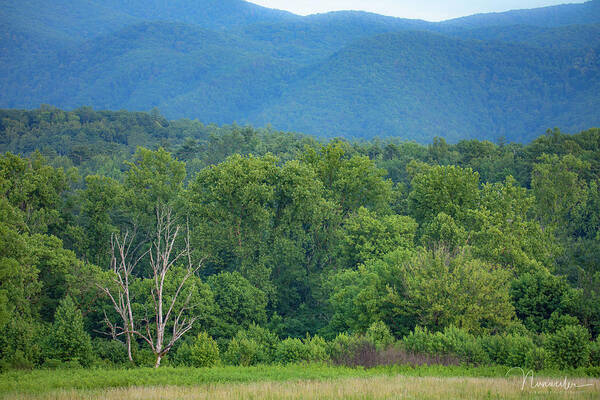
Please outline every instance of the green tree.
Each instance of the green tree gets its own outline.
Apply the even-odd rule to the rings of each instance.
[[[52,328],[52,332],[46,344],[46,351],[49,357],[65,361],[76,360],[84,366],[89,366],[92,361],[93,357],[90,335],[84,329],[81,312],[76,306],[71,298],[67,295],[60,303],[56,311],[55,318]]]

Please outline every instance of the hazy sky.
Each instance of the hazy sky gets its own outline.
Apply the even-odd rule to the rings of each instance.
[[[515,9],[532,8],[567,3],[581,3],[585,1],[573,0],[437,0],[249,0],[252,2],[266,7],[286,10],[303,15],[338,10],[364,10],[380,14],[408,18],[415,18],[436,21],[485,12],[497,12]]]

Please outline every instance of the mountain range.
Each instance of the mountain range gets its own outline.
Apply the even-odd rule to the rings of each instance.
[[[436,23],[391,17],[356,11],[335,12],[304,17],[238,0],[82,0],[78,1],[0,0],[0,108],[33,108],[45,103],[67,109],[88,105],[98,109],[160,110],[167,118],[190,118],[220,124],[236,122],[312,134],[323,137],[339,136],[365,138],[394,136],[425,142],[438,135],[452,141],[471,138],[528,141],[551,127],[574,132],[600,124],[600,0],[534,9],[475,15]]]

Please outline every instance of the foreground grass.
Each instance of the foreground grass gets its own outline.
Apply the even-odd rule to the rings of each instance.
[[[515,371],[518,376],[505,378],[507,369],[502,367],[469,368],[459,367],[424,366],[420,367],[399,366],[369,369],[336,367],[310,364],[306,365],[242,367],[220,367],[207,369],[179,368],[105,370],[101,369],[39,370],[28,372],[11,372],[0,375],[0,397],[8,399],[225,399],[233,398],[258,399],[371,399],[405,398],[410,399],[445,399],[449,398],[466,399],[542,399],[596,399],[600,398],[600,383],[598,379],[576,378],[580,373],[576,371],[570,373],[568,381],[580,385],[592,385],[580,388],[560,389],[536,389],[530,387],[529,380],[523,391],[521,372]],[[539,376],[552,376],[554,382],[560,377],[565,380],[564,373],[548,372]],[[536,376],[534,382],[550,380]]]
[[[169,400],[224,399],[375,399],[421,399],[425,400],[458,399],[591,399],[598,399],[600,395],[600,385],[598,380],[586,379],[576,379],[569,382],[579,385],[592,385],[584,387],[570,389],[522,387],[522,378],[475,378],[384,376],[374,377],[330,379],[320,381],[308,380],[281,382],[263,382],[224,384],[206,384],[199,386],[184,387],[178,386],[139,387],[99,390],[62,390],[39,394],[29,394],[15,393],[7,395],[6,399],[41,400],[62,399],[69,400],[129,400],[154,399]]]

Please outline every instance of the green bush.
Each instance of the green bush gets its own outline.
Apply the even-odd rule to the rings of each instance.
[[[150,349],[146,348],[138,349],[134,347],[136,349],[133,353],[133,357],[135,365],[141,367],[153,367],[156,361],[156,357],[154,353]]]
[[[268,329],[252,323],[247,330],[242,330],[238,331],[235,337],[229,342],[227,350],[223,357],[225,362],[232,365],[251,365],[271,363],[275,360],[275,350],[279,340],[277,336]]]
[[[460,358],[463,362],[478,364],[488,364],[490,361],[488,356],[479,342],[475,337],[464,330],[453,326],[451,326],[446,328],[441,336],[441,340],[443,345],[443,353],[448,354],[454,354]]]
[[[428,331],[428,329],[417,326],[413,331],[403,338],[402,343],[406,350],[418,353],[439,354],[444,353],[444,344],[442,340],[442,336]]]
[[[276,361],[282,364],[294,363],[304,361],[310,360],[310,350],[308,346],[301,340],[296,338],[288,338],[278,343],[275,354]]]
[[[67,296],[60,303],[55,314],[55,318],[51,333],[46,339],[45,348],[45,352],[49,358],[59,359],[66,362],[70,360],[77,359],[80,364],[84,366],[89,366],[93,360],[93,354],[90,335],[84,329],[81,311],[77,307],[71,298]]]
[[[418,327],[403,339],[402,343],[405,349],[416,353],[437,354],[435,355],[451,354],[459,357],[461,361],[468,363],[481,364],[486,364],[490,362],[490,358],[478,340],[472,335],[462,329],[451,326],[445,329],[443,333],[439,332],[433,333],[425,329]]]
[[[197,367],[211,367],[217,365],[220,361],[219,349],[216,341],[205,332],[201,332],[194,340],[191,345],[190,366]]]
[[[268,329],[252,323],[245,332],[245,336],[249,339],[255,341],[259,346],[261,350],[259,356],[259,363],[270,363],[274,361],[275,355],[275,350],[279,339],[276,334],[275,334]]]
[[[308,357],[308,361],[324,361],[328,359],[327,343],[321,336],[316,335],[311,338],[308,334],[302,343],[307,347]]]
[[[201,367],[210,367],[218,365],[220,362],[220,357],[219,348],[215,340],[205,332],[200,332],[196,338],[189,342],[182,343],[177,350],[173,359],[173,364],[178,366]]]
[[[366,337],[370,342],[374,344],[377,350],[383,350],[385,349],[394,343],[394,339],[388,326],[382,321],[379,321],[374,323],[368,328],[366,333]]]
[[[596,341],[591,344],[590,347],[590,365],[593,367],[600,367],[600,336],[599,336]]]
[[[229,343],[227,351],[224,354],[223,358],[226,363],[232,365],[245,366],[249,366],[258,364],[265,358],[264,353],[264,349],[262,349],[259,343],[252,339],[249,339],[244,335],[237,334]]]
[[[577,318],[567,314],[562,314],[556,311],[551,314],[550,318],[542,323],[543,331],[549,333],[553,333],[567,326],[572,325],[578,325],[579,321]]]
[[[532,370],[539,371],[545,369],[547,365],[548,361],[548,355],[546,351],[543,347],[535,347],[528,352],[526,357],[524,366],[529,369],[534,369]]]
[[[100,338],[95,338],[92,342],[92,347],[94,351],[95,356],[100,359],[108,361],[111,365],[120,365],[128,363],[127,350],[124,343],[119,342],[114,340],[108,340]]]
[[[345,333],[340,333],[331,341],[327,343],[326,349],[329,358],[336,363],[340,363],[344,361],[352,358],[361,338],[355,335],[349,335]]]
[[[496,335],[492,336],[486,336],[479,339],[481,345],[492,363],[513,367],[521,367],[525,365],[528,353],[536,348],[532,338],[518,335]]]
[[[545,346],[550,360],[554,366],[561,369],[566,368],[571,368],[584,367],[588,365],[590,358],[590,349],[589,332],[583,327],[575,325],[569,325],[548,336]]]

